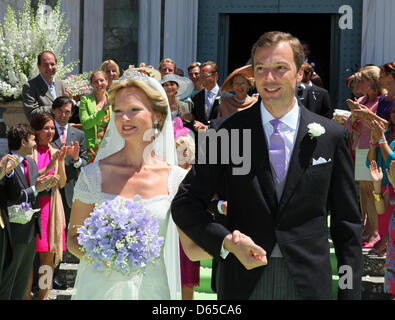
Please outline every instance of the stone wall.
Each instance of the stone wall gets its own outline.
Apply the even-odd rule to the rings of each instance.
[[[115,1],[109,0],[104,0],[104,18],[103,53],[103,60],[112,59],[119,64],[121,71],[127,69],[130,64],[137,65],[138,47],[138,0],[119,0]]]

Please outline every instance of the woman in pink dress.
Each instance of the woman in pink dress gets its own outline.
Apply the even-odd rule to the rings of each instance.
[[[358,111],[362,105],[369,109],[369,112],[376,114],[380,97],[383,97],[384,92],[379,80],[380,76],[380,68],[376,66],[365,66],[356,75],[360,91],[364,94],[358,101],[347,100],[347,104],[352,111],[352,116],[347,120],[347,125],[354,134],[354,138],[352,148],[355,152],[355,180],[359,181],[361,210],[363,215],[364,221],[363,237],[365,238],[363,245],[366,248],[373,248],[380,240],[380,236],[386,237],[388,226],[380,232],[378,221],[383,218],[378,218],[372,193],[373,189],[372,179],[369,172],[369,168],[365,165],[370,146],[371,128],[371,122],[364,119]],[[384,248],[381,248],[380,252],[385,252],[385,248],[386,240],[384,242]]]
[[[59,151],[50,145],[55,133],[55,126],[53,116],[46,114],[42,114],[37,116],[32,120],[31,125],[36,132],[36,139],[37,145],[33,152],[33,157],[37,163],[38,170],[41,175],[47,175],[53,173],[59,176],[59,180],[58,185],[52,188],[49,196],[40,197],[41,219],[41,238],[37,237],[37,247],[36,251],[39,255],[40,261],[40,267],[47,266],[51,267],[51,271],[42,268],[43,276],[47,277],[46,281],[39,281],[39,296],[40,300],[46,300],[48,297],[49,289],[52,283],[52,277],[53,271],[62,258],[62,254],[66,249],[65,224],[65,219],[62,200],[60,195],[59,188],[63,188],[66,182],[66,177],[64,161],[67,149],[64,145]]]
[[[183,123],[180,117],[173,118],[174,135],[176,144],[178,164],[181,168],[188,170],[192,167],[191,163],[193,163],[195,155],[195,143],[194,139],[190,133],[190,129],[183,126]],[[180,261],[181,275],[182,297],[183,300],[194,300],[194,287],[200,285],[200,261],[192,261],[186,256],[180,241]]]

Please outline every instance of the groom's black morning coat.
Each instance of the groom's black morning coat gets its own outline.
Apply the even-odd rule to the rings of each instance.
[[[323,117],[309,111],[299,103],[301,110],[299,127],[286,178],[286,183],[281,199],[277,201],[270,164],[268,149],[261,116],[260,100],[249,109],[236,113],[224,121],[221,128],[230,129],[243,129],[248,128],[252,129],[251,158],[251,171],[245,175],[232,175],[234,164],[196,165],[192,168],[180,186],[179,190],[172,203],[171,209],[175,223],[200,246],[220,262],[220,271],[218,293],[218,299],[248,299],[265,268],[264,266],[248,271],[244,267],[232,253],[226,259],[222,259],[219,254],[224,237],[235,229],[251,237],[254,242],[265,250],[270,264],[270,256],[276,242],[278,243],[287,265],[301,296],[306,299],[332,299],[332,275],[329,251],[327,214],[330,210],[330,233],[336,252],[338,266],[347,265],[352,268],[352,284],[348,283],[348,289],[339,289],[339,299],[360,299],[362,267],[361,230],[361,218],[358,206],[353,166],[347,146],[348,136],[347,129]],[[212,197],[219,189],[220,183],[225,185],[228,204],[226,227],[216,222],[204,211]],[[307,126],[314,122],[321,124],[326,130],[322,136],[311,139]],[[328,162],[313,166],[313,159],[317,160],[321,157]]]

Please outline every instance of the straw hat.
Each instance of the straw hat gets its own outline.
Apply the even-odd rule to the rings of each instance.
[[[170,81],[178,84],[178,88],[176,96],[179,100],[183,100],[190,96],[193,90],[194,86],[192,81],[188,78],[179,76],[175,74],[166,74],[160,81],[161,86],[165,83]]]
[[[237,69],[232,72],[225,80],[221,88],[221,91],[225,92],[229,92],[234,91],[232,85],[232,80],[236,75],[240,75],[242,74],[244,75],[251,80],[253,80],[254,73],[253,72],[252,65],[250,64],[245,66],[244,66]]]
[[[161,77],[161,76],[160,72],[151,66],[152,65],[146,66],[145,63],[140,63],[140,65],[137,69],[134,65],[129,65],[129,69],[134,69],[138,71],[146,74],[151,77],[156,79],[156,80],[160,81]]]

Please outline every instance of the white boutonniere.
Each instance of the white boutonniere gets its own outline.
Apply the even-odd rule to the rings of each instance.
[[[214,99],[218,101],[218,104],[222,103],[221,102],[221,96],[218,96]]]
[[[317,123],[313,122],[315,123],[311,123],[307,126],[309,130],[308,132],[310,135],[311,139],[316,138],[320,136],[325,133],[325,129],[321,124]]]

